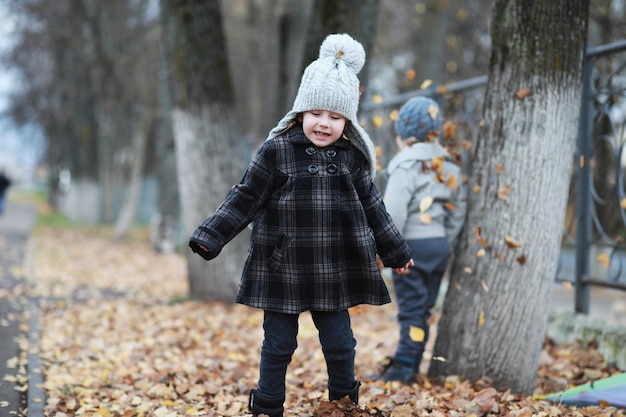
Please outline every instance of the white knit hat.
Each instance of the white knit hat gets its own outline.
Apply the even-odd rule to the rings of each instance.
[[[292,108],[269,133],[268,140],[277,136],[291,126],[298,113],[313,110],[325,110],[337,113],[347,118],[351,123],[346,135],[368,159],[372,178],[375,176],[376,163],[375,148],[368,135],[358,123],[357,115],[360,93],[360,83],[357,77],[365,62],[365,52],[361,44],[346,34],[330,34],[321,45],[318,59],[312,62],[304,71],[296,98]]]

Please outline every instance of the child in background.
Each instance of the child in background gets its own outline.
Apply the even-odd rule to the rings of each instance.
[[[386,210],[380,193],[373,182],[376,160],[374,147],[368,135],[358,124],[356,114],[360,95],[357,75],[366,60],[362,45],[344,33],[327,36],[320,48],[319,58],[308,66],[304,72],[292,109],[277,125],[253,158],[241,182],[233,187],[215,213],[194,231],[189,242],[191,249],[207,260],[215,258],[224,246],[249,224],[254,223],[250,245],[238,291],[237,302],[264,310],[264,338],[261,354],[258,388],[250,391],[249,409],[255,415],[282,416],[286,392],[285,378],[288,365],[297,346],[298,320],[300,313],[309,311],[318,330],[323,353],[327,364],[329,401],[347,396],[357,404],[359,384],[354,375],[355,344],[348,309],[359,304],[381,305],[391,301],[376,261],[377,252],[385,265],[394,268],[400,273],[412,265],[410,251]]]
[[[423,97],[414,97],[402,106],[395,121],[396,139],[400,152],[389,162],[387,171],[389,176],[385,192],[385,204],[395,224],[401,231],[411,250],[415,264],[406,274],[393,272],[393,282],[398,306],[399,340],[395,354],[384,367],[378,378],[387,381],[400,381],[410,384],[418,373],[429,331],[429,319],[437,298],[442,278],[446,270],[451,252],[464,223],[466,212],[466,188],[463,182],[461,168],[453,162],[450,154],[439,142],[443,129],[439,105],[431,99]]]

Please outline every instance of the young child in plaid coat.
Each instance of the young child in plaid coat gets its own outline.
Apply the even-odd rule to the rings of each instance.
[[[264,310],[264,340],[262,345],[258,388],[251,390],[249,408],[254,415],[282,416],[284,410],[286,369],[297,346],[298,320],[300,313],[309,311],[317,328],[327,366],[330,401],[347,396],[357,404],[359,384],[354,375],[355,340],[353,336],[348,309],[359,304],[383,305],[391,300],[376,261],[377,252],[384,264],[400,272],[412,265],[410,250],[386,210],[380,193],[373,182],[376,161],[374,147],[366,132],[358,124],[356,114],[360,95],[357,75],[366,60],[362,45],[345,33],[327,36],[321,46],[319,58],[305,69],[292,109],[278,124],[254,156],[241,182],[233,187],[215,213],[194,231],[189,242],[191,249],[207,260],[215,258],[224,246],[249,224],[253,224],[250,246],[238,291],[237,302]]]

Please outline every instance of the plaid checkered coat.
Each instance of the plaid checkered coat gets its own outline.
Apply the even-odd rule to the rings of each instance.
[[[372,182],[367,159],[349,140],[341,139],[329,147],[319,148],[306,139],[299,124],[277,137],[266,141],[253,158],[242,181],[233,187],[217,210],[193,232],[189,243],[192,250],[209,260],[217,256],[223,247],[252,221],[253,227],[248,256],[244,267],[236,302],[261,309],[294,314],[309,310],[326,311],[340,311],[359,304],[379,305],[390,302],[389,294],[376,262],[376,252],[387,267],[403,267],[411,257],[410,250],[385,209],[380,192]],[[198,244],[205,246],[209,252],[199,248]]]

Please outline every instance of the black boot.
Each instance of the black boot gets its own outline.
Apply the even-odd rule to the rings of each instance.
[[[336,391],[329,387],[329,401],[333,401],[338,400],[348,395],[350,399],[354,404],[358,404],[359,397],[359,393],[360,381],[355,381],[352,390],[347,392],[343,391]]]
[[[271,417],[281,417],[283,416],[285,396],[275,397],[270,397],[265,395],[260,391],[256,389],[252,389],[250,392],[249,402],[248,406],[251,413],[256,417],[261,414],[265,414]]]

